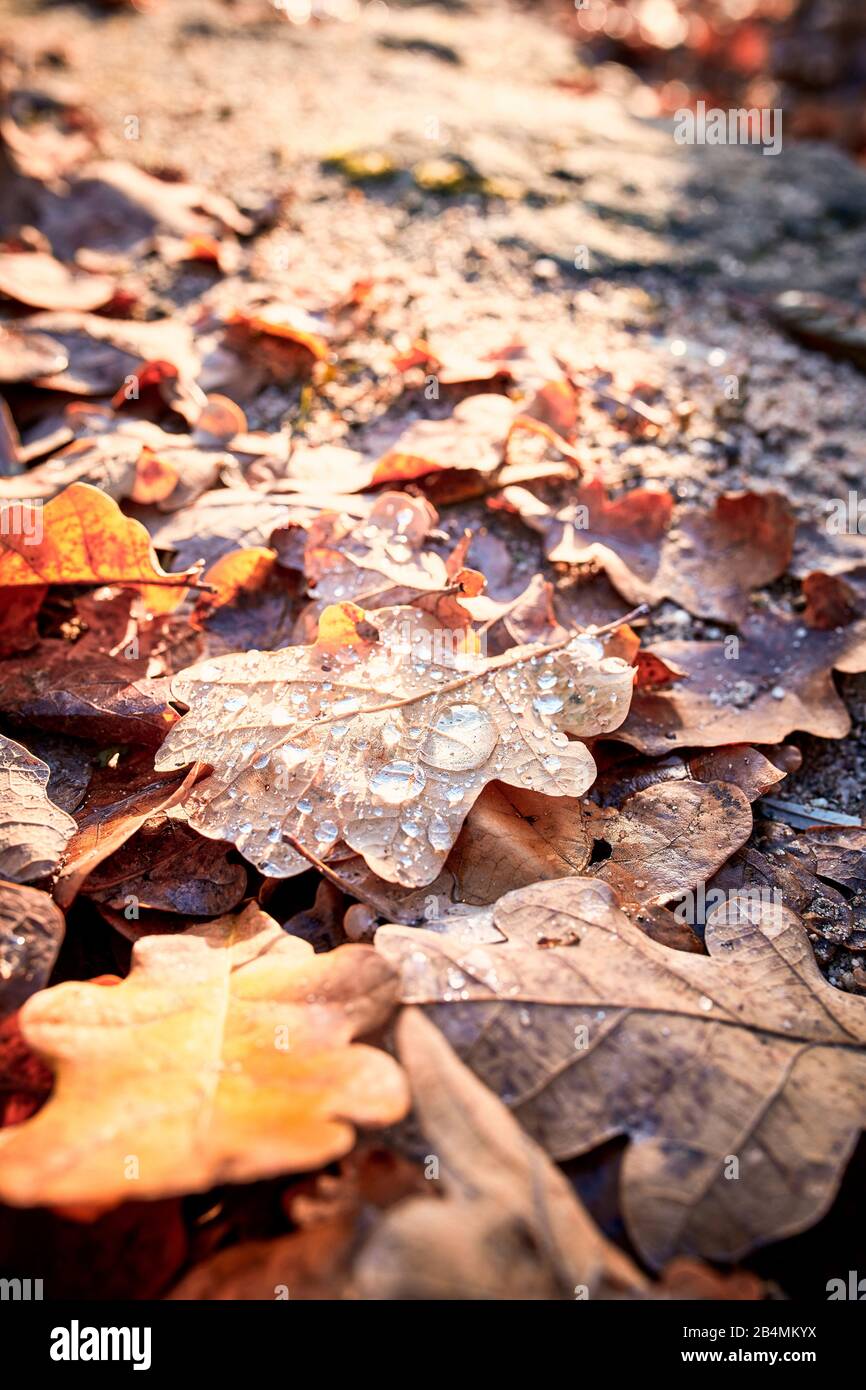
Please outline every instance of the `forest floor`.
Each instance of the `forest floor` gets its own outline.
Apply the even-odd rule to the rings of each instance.
[[[862,483],[866,380],[853,361],[803,346],[779,318],[778,296],[799,291],[848,305],[861,293],[866,251],[866,171],[832,144],[789,141],[771,158],[756,147],[680,146],[636,75],[607,64],[588,88],[577,47],[555,8],[482,0],[357,5],[350,19],[292,24],[265,0],[165,0],[153,8],[0,0],[0,50],[18,89],[42,93],[81,115],[100,156],[226,195],[249,220],[252,234],[226,238],[224,265],[178,258],[152,248],[144,258],[99,252],[99,229],[89,225],[85,269],[110,272],[134,317],[208,328],[208,315],[279,302],[306,311],[317,325],[344,304],[354,333],[339,341],[340,369],[311,383],[262,383],[241,398],[249,429],[285,434],[297,446],[347,446],[372,462],[417,419],[451,417],[456,401],[478,392],[485,362],[524,355],[583,385],[573,442],[584,467],[617,492],[649,484],[703,505],[734,490],[779,491],[795,509],[803,539]],[[836,675],[853,727],[842,740],[792,734],[804,757],[777,795],[814,810],[861,818],[866,810],[866,675]],[[492,597],[512,599],[545,564],[539,538],[483,492],[441,500],[430,490],[451,543],[473,527]],[[812,1285],[840,1248],[853,1268],[863,1148],[825,1228],[759,1254],[752,1267],[795,1294]],[[643,640],[722,638],[726,628],[666,599],[638,622]],[[178,571],[205,555],[194,506],[157,516],[153,540]],[[613,1182],[601,1154],[573,1161],[570,1173],[595,1212],[610,1204]],[[73,199],[57,198],[50,240],[58,259],[70,263],[81,244]],[[401,373],[393,363],[421,340],[451,374],[429,397],[423,371]],[[243,482],[262,487],[286,482],[263,453],[244,464]],[[214,354],[200,379],[206,391],[232,396],[230,371]],[[755,605],[803,603],[792,578],[768,584]],[[102,974],[76,961],[69,936],[70,975]],[[324,496],[338,484],[324,474],[308,479]]]
[[[470,356],[516,341],[556,353],[579,371],[604,371],[619,391],[638,384],[668,406],[688,411],[688,430],[631,439],[601,411],[584,425],[580,444],[610,486],[644,481],[672,486],[684,500],[742,487],[777,487],[807,521],[858,486],[863,469],[857,445],[866,421],[866,383],[854,366],[799,347],[770,317],[772,297],[784,291],[823,291],[844,300],[856,290],[866,251],[866,174],[847,155],[823,143],[788,143],[772,158],[756,147],[682,146],[674,141],[671,122],[646,117],[646,88],[624,68],[611,65],[593,93],[579,90],[575,45],[549,12],[520,10],[500,0],[367,6],[353,22],[289,23],[264,0],[172,0],[144,16],[132,10],[1,0],[0,40],[36,89],[91,110],[99,123],[101,151],[154,171],[170,170],[229,196],[253,212],[278,204],[276,219],[250,249],[244,275],[314,312],[363,280],[387,287],[383,320],[403,342],[418,336]],[[866,677],[841,677],[855,729],[841,746],[807,738],[803,770],[785,783],[785,795],[858,816],[866,803]],[[419,405],[409,392],[384,413],[362,377],[304,423],[307,439],[374,447],[395,436]],[[167,266],[155,259],[144,268],[149,317],[234,294],[234,276],[215,285],[208,267]],[[295,404],[270,386],[247,412],[252,427],[277,428]],[[420,167],[434,183],[442,160],[467,162],[465,171],[503,197],[462,190],[451,163],[444,171],[446,190],[426,191],[410,172]],[[715,636],[671,603],[654,615],[660,636]],[[328,166],[342,152],[385,159],[393,178],[355,180],[369,165]]]

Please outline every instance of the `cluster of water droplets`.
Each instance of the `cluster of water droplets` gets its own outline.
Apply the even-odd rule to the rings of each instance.
[[[392,609],[383,619],[379,643],[372,648],[292,648],[269,654],[247,653],[200,666],[189,686],[192,726],[178,742],[214,763],[215,775],[199,792],[195,824],[207,833],[231,839],[251,861],[272,877],[301,872],[305,862],[290,843],[293,839],[322,858],[342,839],[384,877],[417,887],[433,880],[480,791],[491,779],[555,794],[582,795],[594,775],[593,761],[581,744],[571,742],[560,723],[596,734],[622,721],[615,712],[631,691],[631,667],[606,657],[601,642],[579,636],[565,649],[503,661],[451,652],[447,662],[426,660],[416,638],[429,636],[433,620],[413,609]]]

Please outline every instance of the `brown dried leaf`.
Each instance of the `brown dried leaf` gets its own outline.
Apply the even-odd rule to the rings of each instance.
[[[135,835],[90,873],[85,888],[88,899],[122,914],[126,934],[133,940],[151,933],[142,918],[152,913],[178,914],[182,919],[223,915],[236,908],[246,893],[247,871],[243,864],[229,861],[230,847],[201,837],[180,821],[161,815],[149,819]],[[189,924],[183,919],[177,926]]]
[[[0,1017],[20,1007],[31,994],[45,987],[54,965],[65,931],[64,917],[47,893],[0,880]]]
[[[610,500],[600,479],[593,479],[577,489],[574,502],[555,514],[521,489],[508,489],[507,496],[528,523],[543,534],[549,560],[573,565],[595,563],[604,569],[614,586],[631,603],[656,603],[671,598],[696,615],[736,624],[746,613],[750,590],[766,585],[784,573],[791,558],[795,525],[793,513],[781,493],[730,493],[719,497],[711,511],[690,507],[675,515],[672,494],[641,488]]]
[[[567,1179],[522,1129],[499,1100],[460,1061],[441,1033],[416,1008],[402,1012],[397,1025],[398,1054],[409,1077],[415,1111],[436,1158],[446,1197],[411,1198],[386,1216],[365,1246],[355,1266],[354,1286],[363,1299],[537,1299],[614,1296],[643,1291],[647,1282],[629,1258],[602,1236],[572,1191]]]
[[[866,670],[866,622],[826,632],[810,628],[796,618],[773,612],[755,612],[741,625],[738,649],[732,646],[736,637],[710,642],[675,640],[656,643],[648,650],[662,661],[675,663],[687,678],[656,689],[636,689],[629,718],[615,736],[648,754],[662,754],[684,746],[716,746],[740,742],[777,743],[796,729],[827,738],[841,738],[850,730],[850,718],[834,687],[832,669],[851,672]]]
[[[392,926],[379,930],[375,947],[403,971],[403,999],[433,1008],[433,1020],[534,1137],[557,1159],[582,1153],[621,1133],[631,1138],[622,1167],[622,1209],[632,1238],[647,1261],[657,1268],[678,1253],[730,1260],[761,1244],[805,1229],[828,1208],[866,1116],[866,1004],[834,989],[821,978],[801,922],[784,908],[736,907],[711,914],[706,935],[710,958],[664,948],[631,925],[607,885],[580,878],[546,883],[505,896],[494,908],[494,923],[509,940],[481,947],[460,937]],[[740,1181],[726,1181],[726,1158],[738,1158]]]
[[[624,902],[662,905],[709,878],[747,841],[752,829],[752,813],[747,795],[733,783],[714,781],[664,783],[644,788],[626,799],[617,815],[595,830],[613,847],[610,857],[589,871],[610,885]]]

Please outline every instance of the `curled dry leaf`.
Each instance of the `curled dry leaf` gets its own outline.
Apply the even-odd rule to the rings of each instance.
[[[594,880],[577,878],[540,884],[503,897],[492,913],[507,942],[481,946],[461,937],[388,925],[376,934],[376,948],[403,972],[403,1000],[431,1008],[431,1017],[485,1083],[503,1098],[521,1123],[556,1159],[570,1158],[622,1133],[631,1139],[622,1164],[622,1208],[631,1237],[646,1260],[657,1268],[678,1253],[727,1260],[811,1225],[827,1210],[866,1117],[866,1004],[834,989],[820,976],[803,926],[789,910],[753,903],[711,913],[705,935],[710,958],[668,949],[641,933],[620,910],[612,890]],[[738,1158],[740,1181],[727,1182],[724,1163],[731,1154]]]
[[[139,830],[148,818],[184,800],[200,769],[194,765],[186,775],[165,776],[155,773],[146,758],[131,766],[101,769],[92,779],[84,807],[78,814],[76,832],[67,847],[63,865],[55,891],[55,899],[66,909],[71,904],[83,884],[97,867],[117,850]]]
[[[49,766],[13,740],[0,735],[0,875],[15,882],[26,882],[42,878],[52,873],[76,827],[73,818],[53,804],[48,795]]]
[[[28,381],[64,370],[68,362],[67,355],[60,343],[45,334],[23,331],[13,324],[5,324],[0,327],[0,382],[9,383]]]
[[[219,1182],[240,1182],[324,1165],[352,1149],[355,1124],[382,1126],[400,1119],[408,1105],[404,1077],[392,1058],[377,1048],[351,1041],[383,1025],[392,1007],[397,984],[392,971],[370,947],[350,945],[320,957],[252,904],[242,912],[176,936],[146,937],[134,947],[131,975],[113,988],[70,982],[42,992],[20,1012],[23,1037],[57,1072],[53,1097],[32,1120],[0,1135],[0,1197],[11,1205],[82,1204],[112,1205],[129,1197],[129,1156],[137,1160],[136,1197],[151,1198],[206,1190]]]
[[[19,1007],[32,994],[46,986],[64,936],[65,924],[63,915],[46,892],[0,880],[0,1017]]]
[[[389,451],[380,457],[369,481],[374,485],[398,481],[404,482],[438,472],[450,470],[468,470],[486,474],[496,470],[505,460],[505,446],[516,416],[512,401],[498,395],[483,394],[469,397],[456,406],[451,416],[440,420],[420,420],[408,426]]]
[[[37,309],[89,311],[102,307],[114,296],[115,282],[108,276],[89,273],[63,264],[45,252],[2,252],[0,256],[0,292],[14,300]]]
[[[764,795],[788,775],[798,769],[802,760],[799,750],[792,745],[781,745],[764,751],[742,743],[694,753],[687,756],[676,754],[664,759],[629,757],[608,767],[600,773],[592,790],[593,798],[603,805],[620,805],[626,796],[660,782],[685,781],[733,783],[743,791],[751,802]]]
[[[416,1009],[404,1010],[397,1023],[398,1054],[409,1078],[415,1113],[438,1161],[445,1200],[427,1197],[410,1198],[387,1215],[363,1249],[355,1268],[355,1287],[361,1297],[377,1299],[481,1299],[574,1298],[579,1287],[590,1298],[640,1293],[648,1283],[630,1259],[601,1235],[562,1174],[501,1103],[458,1058],[441,1033]]]
[[[610,500],[600,479],[592,479],[577,490],[575,500],[556,514],[530,494],[518,489],[507,489],[506,497],[529,525],[543,534],[549,560],[573,565],[595,563],[604,569],[617,590],[631,603],[655,603],[671,598],[696,615],[736,624],[746,613],[750,591],[770,583],[784,573],[792,555],[795,525],[793,513],[782,494],[734,493],[722,495],[711,510],[689,507],[676,516],[671,493],[641,488]]]
[[[386,880],[416,887],[435,879],[473,803],[489,780],[566,797],[581,795],[592,783],[596,767],[584,743],[568,740],[562,726],[583,737],[609,732],[625,716],[631,692],[632,668],[618,658],[606,658],[603,643],[589,636],[567,637],[554,647],[527,646],[489,659],[442,641],[443,629],[413,608],[384,609],[368,615],[350,603],[325,609],[315,645],[267,653],[249,652],[199,664],[181,673],[172,684],[173,695],[190,710],[166,739],[156,762],[161,770],[176,769],[196,760],[212,765],[214,773],[197,787],[190,802],[190,824],[210,837],[229,840],[268,877],[286,877],[307,868],[299,849],[319,860],[341,838]]]
[[[774,612],[755,612],[741,625],[740,636],[711,642],[675,640],[656,643],[649,649],[654,656],[681,669],[685,678],[658,688],[637,688],[628,720],[615,736],[648,754],[663,754],[677,747],[708,747],[740,742],[777,743],[796,730],[828,738],[841,738],[850,730],[850,717],[833,684],[832,669],[850,673],[866,670],[866,621],[827,631],[810,628],[797,618]]]

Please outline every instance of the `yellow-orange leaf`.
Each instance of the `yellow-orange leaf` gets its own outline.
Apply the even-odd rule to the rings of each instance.
[[[110,990],[91,983],[64,983],[34,996],[21,1012],[24,1039],[57,1071],[54,1095],[34,1118],[0,1135],[0,1199],[14,1205],[109,1205],[128,1198],[151,1198],[205,1190],[220,1182],[251,1180],[290,1171],[312,1170],[348,1152],[354,1144],[354,1125],[376,1126],[394,1123],[407,1109],[407,1088],[400,1066],[385,1052],[351,1040],[380,1026],[388,1017],[396,995],[396,976],[372,948],[351,944],[320,956],[251,903],[241,912],[175,936],[146,936],[134,948],[131,976]]]
[[[125,516],[114,500],[94,486],[76,481],[44,506],[40,539],[32,525],[17,531],[11,526],[0,537],[0,589],[60,584],[119,585],[139,587],[151,611],[169,611],[183,594],[182,576],[165,574],[156,559],[148,532],[142,524]]]

